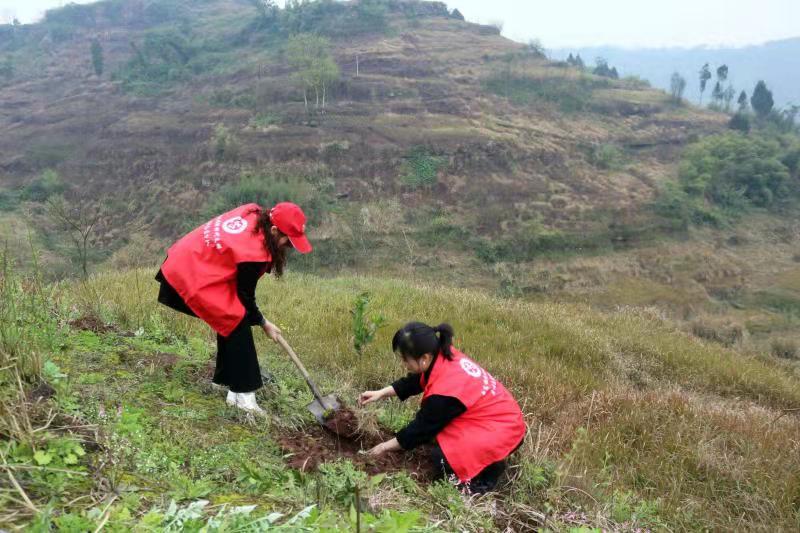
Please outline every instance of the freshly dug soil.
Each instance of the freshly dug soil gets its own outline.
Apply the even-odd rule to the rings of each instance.
[[[344,407],[342,407],[325,420],[324,427],[334,434],[347,439],[354,439],[358,437],[359,433],[359,426],[357,417],[352,411]]]
[[[429,457],[430,447],[421,447],[411,451],[388,452],[379,457],[374,458],[359,452],[365,452],[374,446],[392,438],[392,434],[384,430],[377,436],[359,434],[355,413],[343,407],[325,423],[325,427],[312,426],[280,435],[277,440],[282,450],[287,453],[287,462],[290,467],[304,471],[314,470],[322,463],[335,461],[339,459],[348,459],[371,475],[386,472],[407,471],[411,476],[419,481],[430,481],[434,474],[433,466]]]

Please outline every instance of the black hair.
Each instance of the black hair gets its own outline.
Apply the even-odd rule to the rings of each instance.
[[[452,353],[451,349],[454,333],[453,327],[445,323],[432,327],[420,322],[410,322],[395,333],[392,342],[392,350],[405,358],[419,359],[425,354],[429,353],[436,356],[440,351],[446,359],[452,360]]]

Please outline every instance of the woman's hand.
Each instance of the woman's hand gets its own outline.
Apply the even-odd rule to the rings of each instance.
[[[261,327],[265,333],[272,341],[277,342],[278,337],[281,336],[281,331],[276,325],[265,319]]]
[[[379,444],[367,451],[367,454],[372,457],[378,457],[387,452],[392,451],[398,450],[401,448],[396,438],[390,440]]]
[[[382,391],[365,391],[360,395],[358,404],[362,406],[372,402],[377,401],[383,398]]]
[[[393,386],[389,386],[377,391],[366,391],[361,394],[358,401],[359,405],[363,406],[369,403],[380,400],[387,397],[395,396],[396,394]]]

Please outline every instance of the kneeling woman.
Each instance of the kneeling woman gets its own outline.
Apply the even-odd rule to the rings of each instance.
[[[410,375],[379,391],[366,391],[360,395],[360,404],[364,405],[388,397],[397,396],[401,401],[416,394],[423,394],[421,408],[413,421],[392,439],[376,446],[368,452],[374,456],[399,449],[408,450],[435,438],[438,444],[433,453],[433,461],[448,476],[453,474],[474,493],[482,493],[493,489],[505,468],[505,459],[520,446],[526,431],[523,415],[517,403],[507,389],[486,371],[452,346],[453,330],[449,325],[443,324],[434,328],[414,321],[397,331],[392,342],[393,351],[399,354]]]

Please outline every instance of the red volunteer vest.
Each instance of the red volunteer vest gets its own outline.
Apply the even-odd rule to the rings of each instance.
[[[461,482],[469,481],[489,465],[506,458],[521,442],[527,430],[520,407],[507,389],[486,371],[459,351],[452,349],[453,361],[448,360],[441,354],[437,359],[427,384],[421,376],[423,391],[422,402],[430,395],[442,395],[455,397],[465,405],[466,411],[451,422],[437,435],[437,441],[450,465]]]
[[[186,235],[169,248],[167,258],[160,269],[171,286],[176,290],[190,309],[222,336],[229,336],[245,316],[246,310],[237,295],[236,273],[238,264],[244,262],[270,262],[272,257],[264,245],[264,235],[260,232],[254,233],[259,213],[253,210],[261,209],[257,204],[251,203],[239,207],[215,218]]]

